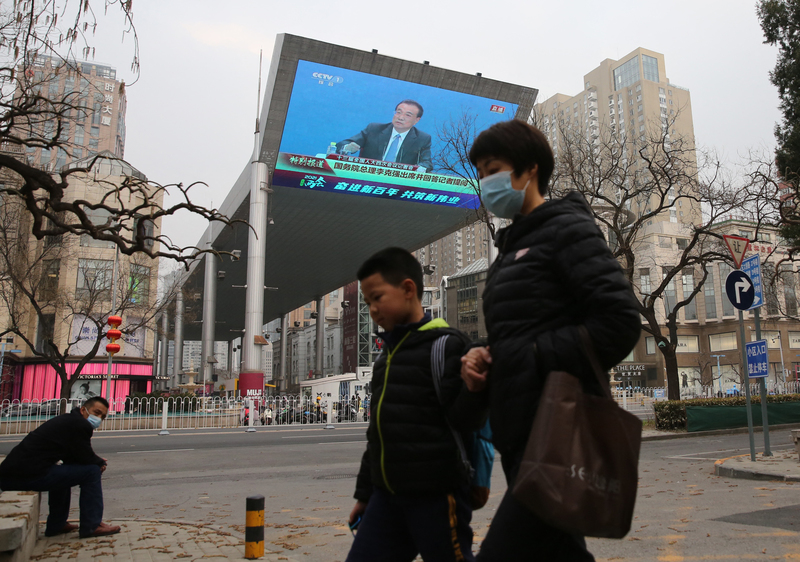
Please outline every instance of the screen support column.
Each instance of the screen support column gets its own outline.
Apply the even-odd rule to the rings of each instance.
[[[287,340],[289,336],[288,326],[289,322],[289,314],[283,314],[281,320],[280,358],[279,381],[278,391],[285,392],[286,388],[286,380],[287,368],[286,364],[287,350]]]
[[[314,378],[321,378],[323,375],[324,344],[325,312],[325,297],[318,298],[317,305],[316,332],[316,357]]]
[[[166,377],[168,369],[168,341],[169,319],[166,308],[166,306],[161,317],[161,336],[160,334],[161,352],[158,373],[159,377]],[[163,388],[167,386],[169,382],[169,379],[162,378],[158,388]]]
[[[262,336],[264,301],[265,256],[266,248],[267,203],[269,189],[267,179],[267,165],[259,161],[260,143],[259,122],[257,118],[253,153],[251,164],[249,221],[250,227],[248,236],[247,281],[245,311],[245,329],[242,344],[243,362],[242,373],[261,373],[263,391],[263,371],[261,363],[261,345],[256,343],[257,337]]]
[[[173,359],[173,386],[176,386],[182,382],[181,377],[183,374],[183,345],[184,341],[183,332],[184,302],[182,288],[179,288],[176,295],[175,304],[176,309],[175,314],[174,356]]]

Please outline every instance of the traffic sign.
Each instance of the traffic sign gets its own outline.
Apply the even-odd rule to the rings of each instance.
[[[766,378],[768,374],[767,344],[766,340],[760,340],[753,342],[748,342],[745,344],[746,350],[748,374],[749,378]]]
[[[723,235],[723,238],[731,254],[736,269],[740,268],[744,256],[749,246],[749,239],[738,236],[728,235]]]
[[[760,265],[760,256],[756,254],[742,261],[741,269],[750,279],[754,288],[754,297],[753,304],[749,307],[752,309],[762,306],[764,301],[763,296],[763,289]]]
[[[753,304],[755,294],[753,284],[748,276],[743,271],[737,270],[731,271],[726,280],[726,293],[729,300],[734,307],[740,310],[748,310]]]

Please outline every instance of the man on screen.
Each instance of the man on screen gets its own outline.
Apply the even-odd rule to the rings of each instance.
[[[419,122],[423,114],[423,108],[418,102],[411,100],[403,100],[396,107],[392,123],[371,123],[358,134],[337,144],[337,152],[342,153],[354,153],[360,151],[359,157],[385,161],[416,165],[426,171],[432,169],[431,154],[431,136],[417,129],[415,125]]]

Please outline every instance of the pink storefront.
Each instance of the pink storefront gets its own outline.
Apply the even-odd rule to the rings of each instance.
[[[12,399],[23,400],[46,400],[60,397],[61,383],[55,370],[48,364],[25,364],[17,366]],[[111,389],[111,400],[120,402],[118,409],[122,409],[123,400],[134,392],[151,392],[153,384],[152,364],[115,363],[112,368]],[[80,398],[81,387],[84,387],[95,395],[106,396],[106,384],[107,362],[96,362],[85,365],[72,388],[72,397]],[[71,378],[78,363],[67,363],[68,374]]]

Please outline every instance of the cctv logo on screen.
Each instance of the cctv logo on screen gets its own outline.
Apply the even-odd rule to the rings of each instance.
[[[330,86],[343,82],[343,78],[340,76],[329,75],[329,74],[318,72],[314,72],[316,73],[312,73],[312,77],[317,80],[319,84],[324,84],[326,83]]]

